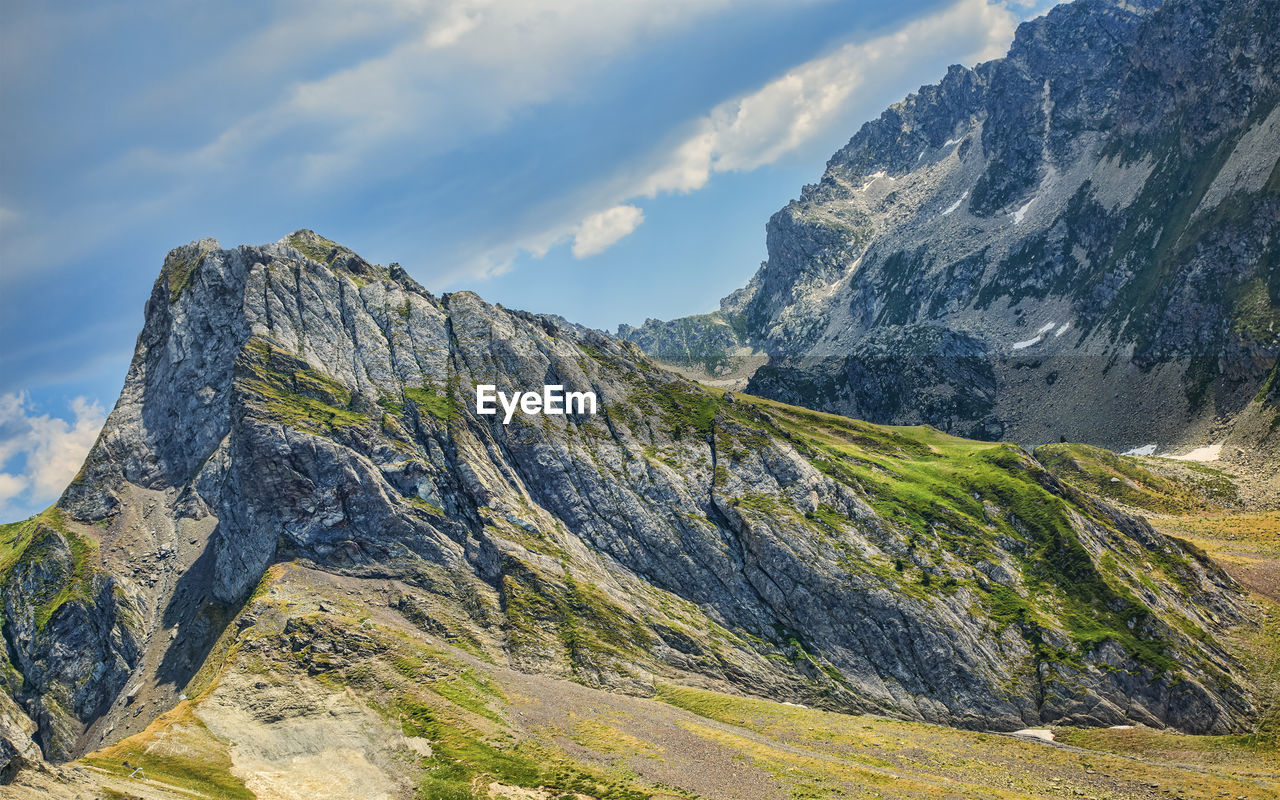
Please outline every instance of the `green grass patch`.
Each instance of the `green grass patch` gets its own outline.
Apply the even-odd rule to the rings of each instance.
[[[162,270],[163,279],[167,282],[169,303],[174,303],[191,284],[195,273],[211,250],[202,249],[198,252],[192,252],[190,247],[184,247],[169,253],[166,257]]]
[[[1213,508],[1192,485],[1180,483],[1143,466],[1139,460],[1089,445],[1069,443],[1044,445],[1035,450],[1035,458],[1058,478],[1085,492],[1138,509],[1165,514],[1186,514]],[[1234,497],[1234,486],[1221,474],[1207,475],[1195,484],[1206,484],[1206,492],[1223,498]]]
[[[240,385],[253,395],[270,416],[292,427],[323,435],[331,435],[344,429],[369,425],[369,416],[350,408],[353,398],[350,392],[335,380],[315,370],[306,362],[280,349],[266,339],[255,337],[246,344],[238,364]]]
[[[504,576],[502,586],[502,607],[508,620],[510,634],[514,643],[525,641],[542,642],[553,636],[559,640],[575,673],[585,667],[600,665],[603,660],[630,659],[647,653],[654,636],[643,623],[633,617],[592,584],[579,582],[566,572],[560,585],[528,569],[522,568]]]
[[[225,745],[214,737],[185,705],[170,713],[163,740],[145,732],[83,758],[84,762],[124,778],[134,775],[134,779],[156,781],[219,800],[252,800],[256,797],[231,771],[232,763]]]
[[[749,397],[749,403],[765,411],[774,428],[825,474],[854,488],[884,518],[904,528],[913,545],[937,546],[972,564],[996,556],[997,540],[1021,543],[1012,550],[1020,564],[1027,590],[1039,599],[1034,606],[1045,611],[1037,618],[1031,604],[1006,587],[992,588],[981,582],[982,602],[997,625],[1015,624],[1038,654],[1055,658],[1065,655],[1044,647],[1040,634],[1041,626],[1054,625],[1069,635],[1077,648],[1069,657],[1085,654],[1102,641],[1115,641],[1132,656],[1161,673],[1175,668],[1164,641],[1144,639],[1134,633],[1151,613],[1127,588],[1104,577],[1080,542],[1071,521],[1071,513],[1094,516],[1068,495],[1051,488],[1051,480],[1039,462],[1015,445],[964,440],[924,426],[906,427],[878,426]],[[921,596],[951,588],[922,574],[917,581],[908,581],[905,567],[894,571],[859,560],[848,560],[848,568],[876,574],[904,592]]]
[[[439,389],[431,387],[405,387],[404,396],[413,403],[415,407],[438,421],[446,423],[458,417],[459,413],[453,395],[446,389]]]
[[[658,412],[673,439],[682,440],[688,435],[704,438],[711,434],[719,403],[717,396],[693,384],[674,380],[654,386],[647,386],[634,390],[628,400],[631,405],[653,408]]]
[[[336,257],[344,248],[332,241],[313,233],[309,236],[300,231],[290,236],[287,241],[293,247],[309,259],[322,264],[331,264]]]
[[[530,745],[500,746],[487,741],[479,731],[453,719],[443,710],[411,697],[404,697],[397,702],[394,709],[405,735],[424,738],[431,742],[433,753],[422,761],[424,771],[415,795],[424,800],[473,800],[473,787],[490,780],[525,788],[567,793],[579,793],[604,800],[648,800],[653,793],[633,788],[622,781],[610,780],[567,763],[541,748]]]
[[[97,550],[97,542],[81,535],[68,527],[61,511],[54,506],[27,520],[0,525],[0,583],[7,583],[15,570],[21,569],[30,576],[44,571],[46,579],[26,598],[32,609],[33,619],[37,631],[44,630],[55,614],[67,603],[75,601],[91,604],[93,560]],[[69,560],[51,562],[63,542],[70,555]]]

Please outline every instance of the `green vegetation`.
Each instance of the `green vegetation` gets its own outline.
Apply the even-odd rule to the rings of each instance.
[[[1024,739],[869,716],[829,712],[659,682],[655,698],[690,713],[754,735],[728,738],[721,728],[683,726],[730,749],[766,769],[797,798],[879,797],[880,792],[865,792],[881,775],[892,774],[891,797],[936,798],[961,796],[991,798],[1144,796],[1155,783],[1165,794],[1198,798],[1276,796],[1267,789],[1280,773],[1280,750],[1237,736],[1201,737],[1137,727],[1129,730],[1053,728],[1057,740],[1091,751],[1051,747]],[[803,757],[822,753],[822,760]],[[1104,776],[1107,788],[1098,788]]]
[[[404,653],[393,658],[392,663],[395,670],[408,679],[472,714],[500,724],[502,720],[494,709],[495,705],[506,702],[507,698],[494,683],[474,670],[450,659],[438,648],[422,647],[411,653]],[[440,675],[439,665],[443,661],[452,668]]]
[[[306,362],[280,349],[266,339],[255,337],[245,345],[239,364],[244,373],[241,385],[258,397],[271,416],[290,426],[322,435],[330,435],[348,428],[366,426],[369,422],[369,416],[350,409],[352,394],[335,380],[316,371]]]
[[[813,512],[806,514],[807,519],[815,520],[822,524],[832,533],[838,533],[845,526],[852,524],[850,519],[827,504],[820,504]]]
[[[1082,444],[1050,444],[1035,449],[1035,458],[1058,478],[1082,491],[1141,510],[1163,514],[1184,515],[1233,505],[1238,499],[1235,484],[1220,471],[1206,465],[1187,462],[1162,464],[1153,459],[1118,455],[1104,449]]]
[[[409,400],[420,410],[425,412],[431,417],[441,422],[446,423],[458,417],[458,410],[452,394],[447,388],[443,390],[430,387],[405,387],[404,396]]]
[[[657,410],[667,427],[669,433],[675,440],[682,440],[687,432],[702,437],[710,435],[718,406],[718,397],[686,381],[673,380],[668,382],[634,390],[628,400],[629,404],[645,408],[653,408]]]
[[[157,782],[179,788],[200,796],[224,800],[254,800],[256,795],[231,773],[232,763],[226,745],[215,738],[192,712],[191,703],[184,702],[151,725],[146,732],[135,735],[84,758],[84,763],[118,776]],[[152,731],[165,729],[165,738],[156,740]]]
[[[15,570],[21,569],[27,576],[41,575],[44,579],[26,596],[33,613],[33,620],[38,631],[44,630],[56,612],[69,602],[78,601],[88,604],[93,602],[91,594],[92,588],[93,558],[97,548],[97,542],[77,533],[68,527],[61,511],[54,506],[24,521],[0,525],[0,584],[8,584]],[[55,553],[62,549],[63,542],[70,556],[69,560],[54,561]]]
[[[1103,641],[1112,641],[1159,674],[1176,669],[1163,639],[1144,634],[1153,613],[1111,572],[1100,569],[1080,542],[1071,517],[1078,514],[1110,526],[1082,494],[1058,489],[1042,464],[1016,445],[959,439],[926,426],[906,427],[880,426],[742,395],[729,404],[716,391],[674,380],[659,387],[633,391],[632,402],[657,408],[674,437],[685,431],[716,435],[718,448],[734,435],[770,435],[785,439],[824,473],[856,490],[882,517],[906,531],[913,550],[928,563],[932,550],[948,553],[971,565],[996,556],[996,539],[1020,543],[1011,551],[1019,563],[1024,591],[1040,599],[1031,604],[1018,590],[979,578],[963,580],[922,567],[918,572],[899,557],[892,566],[850,557],[840,561],[853,571],[873,574],[905,593],[922,598],[966,584],[973,589],[997,626],[1015,624],[1039,659],[1077,663]],[[740,509],[773,517],[796,513],[768,495],[749,493],[734,502]],[[1177,582],[1188,572],[1181,553],[1151,550],[1147,558]],[[809,513],[805,518],[817,531],[836,533],[849,522],[828,506]],[[1181,496],[1175,483],[1141,475],[1155,489],[1150,498]],[[1048,628],[1058,629],[1070,638],[1074,649],[1063,650],[1046,645]],[[1090,462],[1137,474],[1098,451]]]
[[[995,622],[1003,627],[1015,623],[1039,659],[1077,661],[1103,641],[1112,640],[1158,673],[1174,670],[1175,664],[1165,653],[1166,642],[1137,635],[1152,613],[1122,584],[1108,579],[1097,567],[1077,537],[1070,515],[1092,513],[1073,496],[1050,490],[1050,479],[1037,461],[1014,445],[963,440],[927,427],[880,426],[752,398],[741,399],[765,411],[770,425],[827,475],[856,489],[884,518],[905,528],[914,547],[941,548],[972,565],[995,555],[993,544],[999,537],[1022,544],[1016,551],[1027,591],[1041,599],[1033,606],[1014,590],[979,578],[971,583]],[[956,587],[958,581],[924,578],[907,583],[905,569],[888,570],[861,562],[848,562],[851,568],[870,571],[917,597]],[[1073,640],[1075,651],[1062,651],[1045,646],[1044,627],[1059,627]],[[828,515],[820,522],[827,527],[840,521]]]
[[[346,249],[332,241],[313,233],[314,241],[299,231],[290,236],[287,241],[293,247],[309,259],[326,265],[331,264],[338,254]]]
[[[525,642],[537,644],[546,638],[548,628],[558,638],[575,673],[586,667],[598,667],[602,659],[627,657],[646,652],[654,639],[647,627],[619,606],[593,585],[580,583],[566,572],[559,585],[524,567],[503,577],[502,604],[509,624],[512,643],[517,646]]]
[[[1140,726],[1129,729],[1089,728],[1055,728],[1055,739],[1071,746],[1150,759],[1155,758],[1184,763],[1206,762],[1214,765],[1214,771],[1250,775],[1263,768],[1273,771],[1280,770],[1280,740],[1275,736],[1242,735],[1188,736],[1176,732],[1156,730]]]
[[[568,793],[579,793],[604,800],[647,800],[653,793],[633,788],[623,781],[609,780],[556,758],[542,747],[530,746],[500,747],[487,741],[479,731],[455,719],[445,710],[411,697],[404,697],[396,703],[394,711],[406,736],[420,737],[431,741],[432,755],[423,759],[424,773],[418,785],[417,797],[429,800],[472,800],[477,780],[495,780],[508,785]]]
[[[1243,336],[1253,340],[1263,342],[1276,339],[1280,334],[1280,306],[1273,305],[1269,296],[1267,283],[1263,276],[1259,275],[1241,285],[1237,291],[1233,316],[1235,330]]]
[[[202,249],[197,255],[186,252],[180,256],[178,250],[172,251],[167,255],[162,271],[163,278],[167,281],[169,302],[176,302],[183,292],[190,286],[195,272],[203,262],[210,250]],[[186,247],[181,250],[186,251]]]
[[[1129,506],[1159,513],[1181,514],[1203,509],[1204,505],[1196,496],[1177,483],[1144,467],[1135,459],[1118,455],[1104,449],[1082,444],[1052,444],[1039,447],[1035,452],[1036,459],[1058,478],[1082,490]]]
[[[383,396],[379,398],[378,405],[388,412],[397,416],[402,416],[405,411],[405,406],[395,398]]]
[[[416,495],[403,495],[404,499],[411,505],[415,507],[437,516],[444,516],[444,510],[437,505]]]

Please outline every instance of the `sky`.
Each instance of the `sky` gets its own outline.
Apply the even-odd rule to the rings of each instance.
[[[866,121],[958,62],[967,66],[1005,54],[1017,23],[1043,12],[1054,0],[479,0],[151,0],[0,1],[0,522],[23,518],[50,505],[74,475],[120,391],[149,293],[168,249],[209,235],[228,247],[274,241],[308,227],[378,263],[397,262],[434,293],[467,288],[505,306],[555,314],[600,329],[709,311],[750,278],[765,257],[764,226],[770,215],[820,177],[826,160]]]

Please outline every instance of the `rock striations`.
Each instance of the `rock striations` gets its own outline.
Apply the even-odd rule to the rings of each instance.
[[[491,306],[469,292],[433,296],[394,265],[382,268],[307,230],[273,244],[224,250],[208,239],[172,251],[155,286],[123,392],[81,472],[54,509],[0,529],[4,692],[1,751],[9,765],[33,758],[69,759],[136,732],[201,684],[247,621],[236,615],[275,562],[290,561],[322,574],[412,588],[360,600],[496,662],[629,693],[650,694],[657,679],[710,686],[834,709],[867,711],[970,728],[1008,730],[1062,720],[1109,725],[1136,721],[1194,732],[1239,731],[1256,713],[1238,663],[1217,643],[1230,628],[1252,625],[1253,610],[1230,580],[1200,553],[1067,487],[1018,446],[962,440],[928,428],[887,428],[702,387],[656,367],[635,346],[560,320]],[[553,384],[598,394],[600,414],[499,418],[473,413],[477,382],[509,391]],[[282,633],[316,673],[360,650],[311,652],[297,626]]]
[[[712,315],[619,330],[663,361],[702,367],[716,377],[732,370],[733,354],[748,345],[769,356],[770,364],[755,372],[747,391],[782,401],[884,423],[928,423],[961,435],[1036,444],[1065,437],[1118,449],[1222,438],[1212,423],[1252,409],[1254,438],[1276,452],[1280,323],[1280,6],[1264,0],[1077,0],[1020,27],[1007,57],[969,69],[958,66],[866,125],[828,162],[823,178],[768,221],[768,259],[750,283]]]

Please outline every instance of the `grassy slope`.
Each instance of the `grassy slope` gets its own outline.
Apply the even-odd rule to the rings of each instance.
[[[195,707],[231,672],[264,676],[274,684],[309,681],[356,697],[383,716],[391,731],[432,742],[430,757],[396,756],[417,783],[420,798],[468,797],[487,784],[540,788],[601,798],[718,796],[839,797],[943,797],[957,784],[966,793],[985,797],[1132,796],[1150,782],[1185,788],[1185,797],[1265,796],[1245,773],[1280,781],[1280,769],[1265,754],[1274,733],[1203,740],[1142,733],[1062,732],[1062,736],[1098,749],[1166,755],[1184,767],[1063,750],[1001,736],[824,712],[680,687],[656,686],[662,706],[575,686],[521,683],[532,680],[431,643],[402,617],[330,597],[331,610],[320,609],[312,595],[329,593],[323,576],[295,584],[279,568],[268,575],[250,607],[254,617],[277,617],[271,630],[227,628],[233,637],[199,676]],[[889,428],[763,401],[674,384],[640,398],[672,427],[700,437],[712,434],[725,457],[756,445],[764,434],[784,438],[826,474],[861,491],[886,519],[921,538],[921,550],[958,553],[967,561],[983,557],[997,534],[1030,544],[1023,577],[1038,590],[1059,595],[1053,615],[1034,609],[1016,594],[974,582],[994,620],[1026,626],[1061,626],[1081,648],[1110,636],[1147,659],[1161,656],[1126,631],[1124,605],[1134,602],[1112,578],[1081,558],[1067,517],[1088,511],[1081,499],[1050,490],[1042,468],[1018,447],[957,439],[927,427]],[[244,797],[247,790],[231,768],[231,744],[213,737],[183,705],[143,733],[84,759],[121,782],[139,764],[150,778],[215,797]],[[342,426],[349,398],[305,370],[276,368],[272,352],[263,350],[253,372],[267,401],[296,407],[295,422],[329,432]],[[1256,527],[1246,516],[1183,518],[1175,531],[1212,553],[1226,554],[1238,526],[1252,537]],[[950,578],[945,562],[922,557],[923,566],[860,565],[913,592],[947,591]],[[701,774],[704,757],[683,754],[691,742],[742,767],[718,783]],[[578,699],[534,728],[522,724],[512,710],[528,713],[559,691]],[[334,658],[323,643],[350,645],[357,628],[373,645],[357,657]],[[806,519],[816,532],[847,523],[834,509],[820,508]],[[1276,641],[1274,627],[1249,645],[1264,664]],[[735,501],[752,513],[779,513],[765,500],[744,495]],[[304,645],[289,647],[280,616],[297,621]],[[186,756],[152,746],[159,740],[183,743]],[[667,720],[665,734],[636,723],[636,719]],[[20,550],[22,538],[14,527],[7,548]],[[1012,514],[992,519],[991,503]],[[1276,556],[1273,537],[1262,561]],[[300,396],[324,406],[298,405]],[[355,596],[376,596],[372,585]]]
[[[926,426],[881,426],[740,395],[731,405],[720,400],[719,430],[732,431],[734,421],[785,439],[827,475],[854,488],[886,519],[908,532],[914,568],[900,559],[880,574],[896,583],[896,589],[920,596],[967,586],[977,592],[989,616],[998,626],[1016,625],[1041,661],[1076,662],[1104,639],[1119,643],[1128,653],[1159,672],[1176,668],[1162,639],[1137,637],[1132,630],[1153,612],[1129,589],[1132,574],[1151,575],[1173,587],[1186,558],[1177,552],[1115,553],[1109,563],[1095,562],[1080,541],[1071,519],[1083,515],[1108,528],[1113,524],[1082,496],[1055,488],[1042,465],[1016,445],[965,440]],[[996,540],[1022,544],[1018,558],[1024,590],[984,580],[972,567],[994,553]],[[1050,630],[1066,638],[1067,645],[1048,645]],[[866,569],[866,564],[850,564],[851,568]]]
[[[53,572],[56,579],[36,588],[36,594],[26,599],[36,602],[33,615],[37,630],[43,630],[55,614],[66,604],[73,601],[89,602],[90,581],[97,542],[72,530],[67,524],[61,511],[54,506],[37,515],[19,522],[0,524],[0,586],[8,583],[14,570],[25,563],[43,561],[60,549],[60,538],[70,555],[69,564],[64,559]],[[0,607],[0,623],[3,623],[3,609]]]
[[[1239,502],[1235,486],[1225,474],[1207,465],[1190,462],[1175,462],[1160,458],[1123,456],[1104,449],[1083,444],[1047,444],[1035,449],[1035,457],[1059,478],[1108,502],[1117,504],[1145,513],[1184,515],[1231,508]]]
[[[1057,732],[1074,744],[1112,750],[1119,754],[1060,748],[1016,737],[829,712],[657,682],[655,700],[621,696],[546,677],[524,675],[425,639],[407,620],[386,607],[364,607],[351,598],[374,596],[386,583],[348,595],[352,581],[336,587],[321,573],[290,567],[276,570],[244,617],[253,621],[237,637],[204,692],[158,720],[146,732],[87,757],[83,762],[105,772],[78,772],[80,783],[102,781],[127,792],[133,767],[143,765],[151,793],[168,786],[219,799],[249,797],[233,762],[236,741],[218,741],[200,721],[201,709],[219,684],[293,687],[331,697],[354,698],[384,719],[385,766],[416,784],[416,797],[434,800],[481,797],[656,799],[749,797],[765,799],[910,798],[1156,797],[1176,792],[1184,798],[1280,797],[1264,785],[1280,783],[1280,761],[1273,747],[1239,737],[1204,739],[1145,731]],[[359,658],[329,658],[326,644],[340,641],[359,650]],[[405,750],[396,733],[431,743],[430,756]],[[309,646],[296,649],[281,629],[300,632]],[[270,722],[244,734],[246,739],[272,735]]]
[[[1280,511],[1264,511],[1233,514],[1210,514],[1179,518],[1153,518],[1152,524],[1169,535],[1181,537],[1204,550],[1244,587],[1251,592],[1252,599],[1263,608],[1264,621],[1263,629],[1251,635],[1237,634],[1231,644],[1236,651],[1242,653],[1254,676],[1262,713],[1254,730],[1275,748],[1280,731]]]

